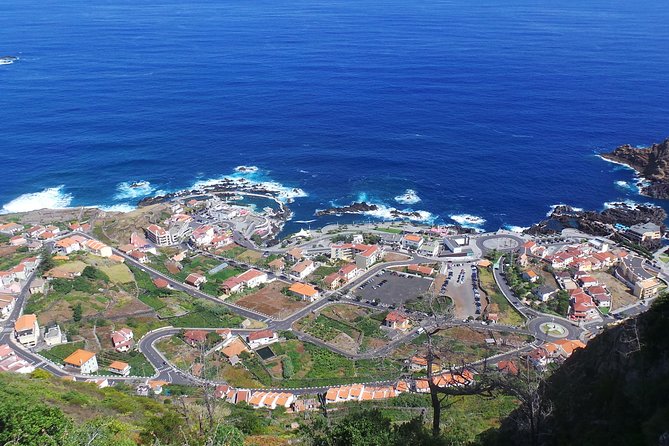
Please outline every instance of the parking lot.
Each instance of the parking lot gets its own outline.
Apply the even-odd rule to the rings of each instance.
[[[384,305],[399,305],[409,300],[425,294],[430,288],[433,281],[430,279],[412,276],[408,277],[394,273],[390,271],[386,271],[382,274],[376,275],[369,279],[358,287],[354,292],[355,295],[361,297],[363,301],[370,300],[368,301],[377,300]]]
[[[481,300],[481,296],[475,281],[475,269],[471,267],[471,264],[456,264],[448,267],[449,269],[446,281],[439,291],[439,294],[448,296],[453,300],[455,317],[459,319],[464,319],[470,316],[474,317],[478,317],[484,307],[479,305],[484,304]],[[476,294],[479,294],[478,300]]]

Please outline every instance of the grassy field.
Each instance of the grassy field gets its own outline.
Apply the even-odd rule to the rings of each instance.
[[[117,283],[129,283],[134,281],[134,277],[132,273],[129,269],[125,264],[113,264],[115,265],[104,266],[100,266],[100,270],[102,270],[109,277],[112,282]]]
[[[494,313],[498,313],[500,323],[511,325],[522,325],[524,321],[523,319],[510,304],[500,291],[495,282],[492,271],[487,268],[479,268],[479,279],[481,288],[490,300],[490,307],[489,312]]]
[[[78,349],[84,349],[84,342],[74,342],[72,343],[63,344],[55,346],[48,350],[44,350],[39,352],[44,357],[51,360],[57,364],[63,364],[63,360],[71,354]]]
[[[375,230],[388,233],[395,234],[402,234],[404,230],[396,228],[380,227],[375,227]]]

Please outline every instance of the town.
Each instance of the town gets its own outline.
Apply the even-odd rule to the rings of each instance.
[[[438,386],[466,386],[477,380],[477,364],[492,364],[501,372],[517,375],[524,366],[545,374],[607,327],[642,311],[667,287],[669,258],[661,250],[652,256],[634,247],[662,239],[661,227],[648,222],[616,229],[626,244],[568,229],[559,234],[534,236],[502,230],[492,233],[473,233],[456,226],[440,227],[394,222],[336,225],[301,231],[277,240],[281,225],[275,209],[244,205],[244,198],[203,194],[173,197],[170,201],[147,206],[123,217],[90,212],[86,220],[51,212],[52,221],[31,222],[18,215],[8,215],[0,225],[0,324],[0,371],[28,374],[39,368],[64,379],[87,382],[100,387],[130,384],[138,396],[160,395],[172,386],[204,386],[229,403],[299,412],[349,401],[385,400],[406,393],[430,393],[430,381]]]

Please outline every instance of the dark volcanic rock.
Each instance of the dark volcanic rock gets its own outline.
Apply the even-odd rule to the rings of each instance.
[[[655,198],[664,199],[669,199],[669,138],[659,144],[654,144],[650,147],[638,149],[628,145],[620,146],[610,153],[601,155],[603,158],[628,165],[636,170],[640,176],[649,181],[649,185],[642,187],[641,192],[645,195]]]
[[[366,212],[378,210],[378,206],[373,204],[369,204],[365,202],[355,202],[349,205],[338,207],[334,207],[323,210],[317,210],[315,213],[316,216],[320,216],[342,214],[360,214]]]
[[[314,213],[317,217],[329,215],[348,214],[362,214],[366,212],[375,211],[379,209],[377,205],[364,202],[355,202],[349,205],[338,207],[334,207],[323,210],[319,210]],[[390,210],[390,215],[394,218],[420,218],[420,213],[413,211],[403,211],[395,209]]]
[[[648,205],[641,205],[631,206],[625,203],[614,203],[612,207],[600,212],[575,210],[569,206],[557,206],[548,218],[531,227],[526,232],[532,234],[554,234],[566,228],[575,228],[594,235],[609,236],[613,231],[613,226],[620,224],[628,227],[638,223],[654,222],[664,228],[664,221],[668,216],[662,208]]]

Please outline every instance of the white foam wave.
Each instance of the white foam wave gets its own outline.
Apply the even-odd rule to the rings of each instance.
[[[486,223],[486,221],[484,218],[476,216],[469,214],[453,214],[448,216],[450,218],[462,226],[472,228],[477,228],[482,225]]]
[[[401,220],[406,219],[418,222],[431,223],[436,219],[430,212],[421,210],[415,211],[411,209],[399,209],[381,204],[377,203],[369,203],[376,205],[377,209],[369,211],[363,212],[363,214],[376,218],[384,220]],[[407,213],[415,213],[415,215],[395,216],[393,213],[397,211]]]
[[[254,186],[260,187],[274,193],[279,200],[286,202],[290,202],[297,198],[307,197],[308,195],[303,189],[286,186],[276,181],[263,181],[260,174],[256,171],[250,172],[240,172],[218,178],[199,180],[194,183],[191,188],[193,190],[201,190],[207,187],[214,186],[221,183],[231,181],[236,182],[240,190]]]
[[[622,162],[609,159],[606,158],[598,154],[596,156],[605,161],[616,165],[621,166],[628,170],[635,170],[634,168],[627,164]]]
[[[520,233],[530,228],[531,227],[523,227],[511,225],[507,225],[503,226],[508,230],[513,232]]]
[[[147,181],[140,181],[136,182],[122,182],[117,185],[117,192],[114,196],[115,201],[116,200],[133,199],[142,197],[147,196],[155,192],[155,188]]]
[[[394,197],[395,201],[402,204],[414,204],[422,201],[415,191],[411,189],[406,189],[404,194]]]
[[[39,192],[29,193],[23,194],[7,203],[3,205],[2,209],[0,213],[4,213],[25,212],[40,209],[60,209],[68,207],[72,200],[72,195],[64,192],[64,185],[60,185],[55,187],[47,188]]]
[[[550,217],[557,207],[562,206],[568,206],[573,210],[577,212],[582,212],[584,208],[580,208],[572,206],[562,203],[557,203],[559,204],[554,204],[550,206],[550,210],[547,212],[546,217]]]
[[[641,206],[646,206],[655,207],[655,205],[651,203],[645,202],[647,203],[641,203],[633,201],[634,200],[627,200],[619,201],[605,202],[603,205],[605,209],[609,209],[623,206],[627,206],[632,209],[636,209]]]
[[[256,166],[251,166],[241,165],[234,168],[235,172],[244,173],[254,173],[258,171],[260,169]]]

